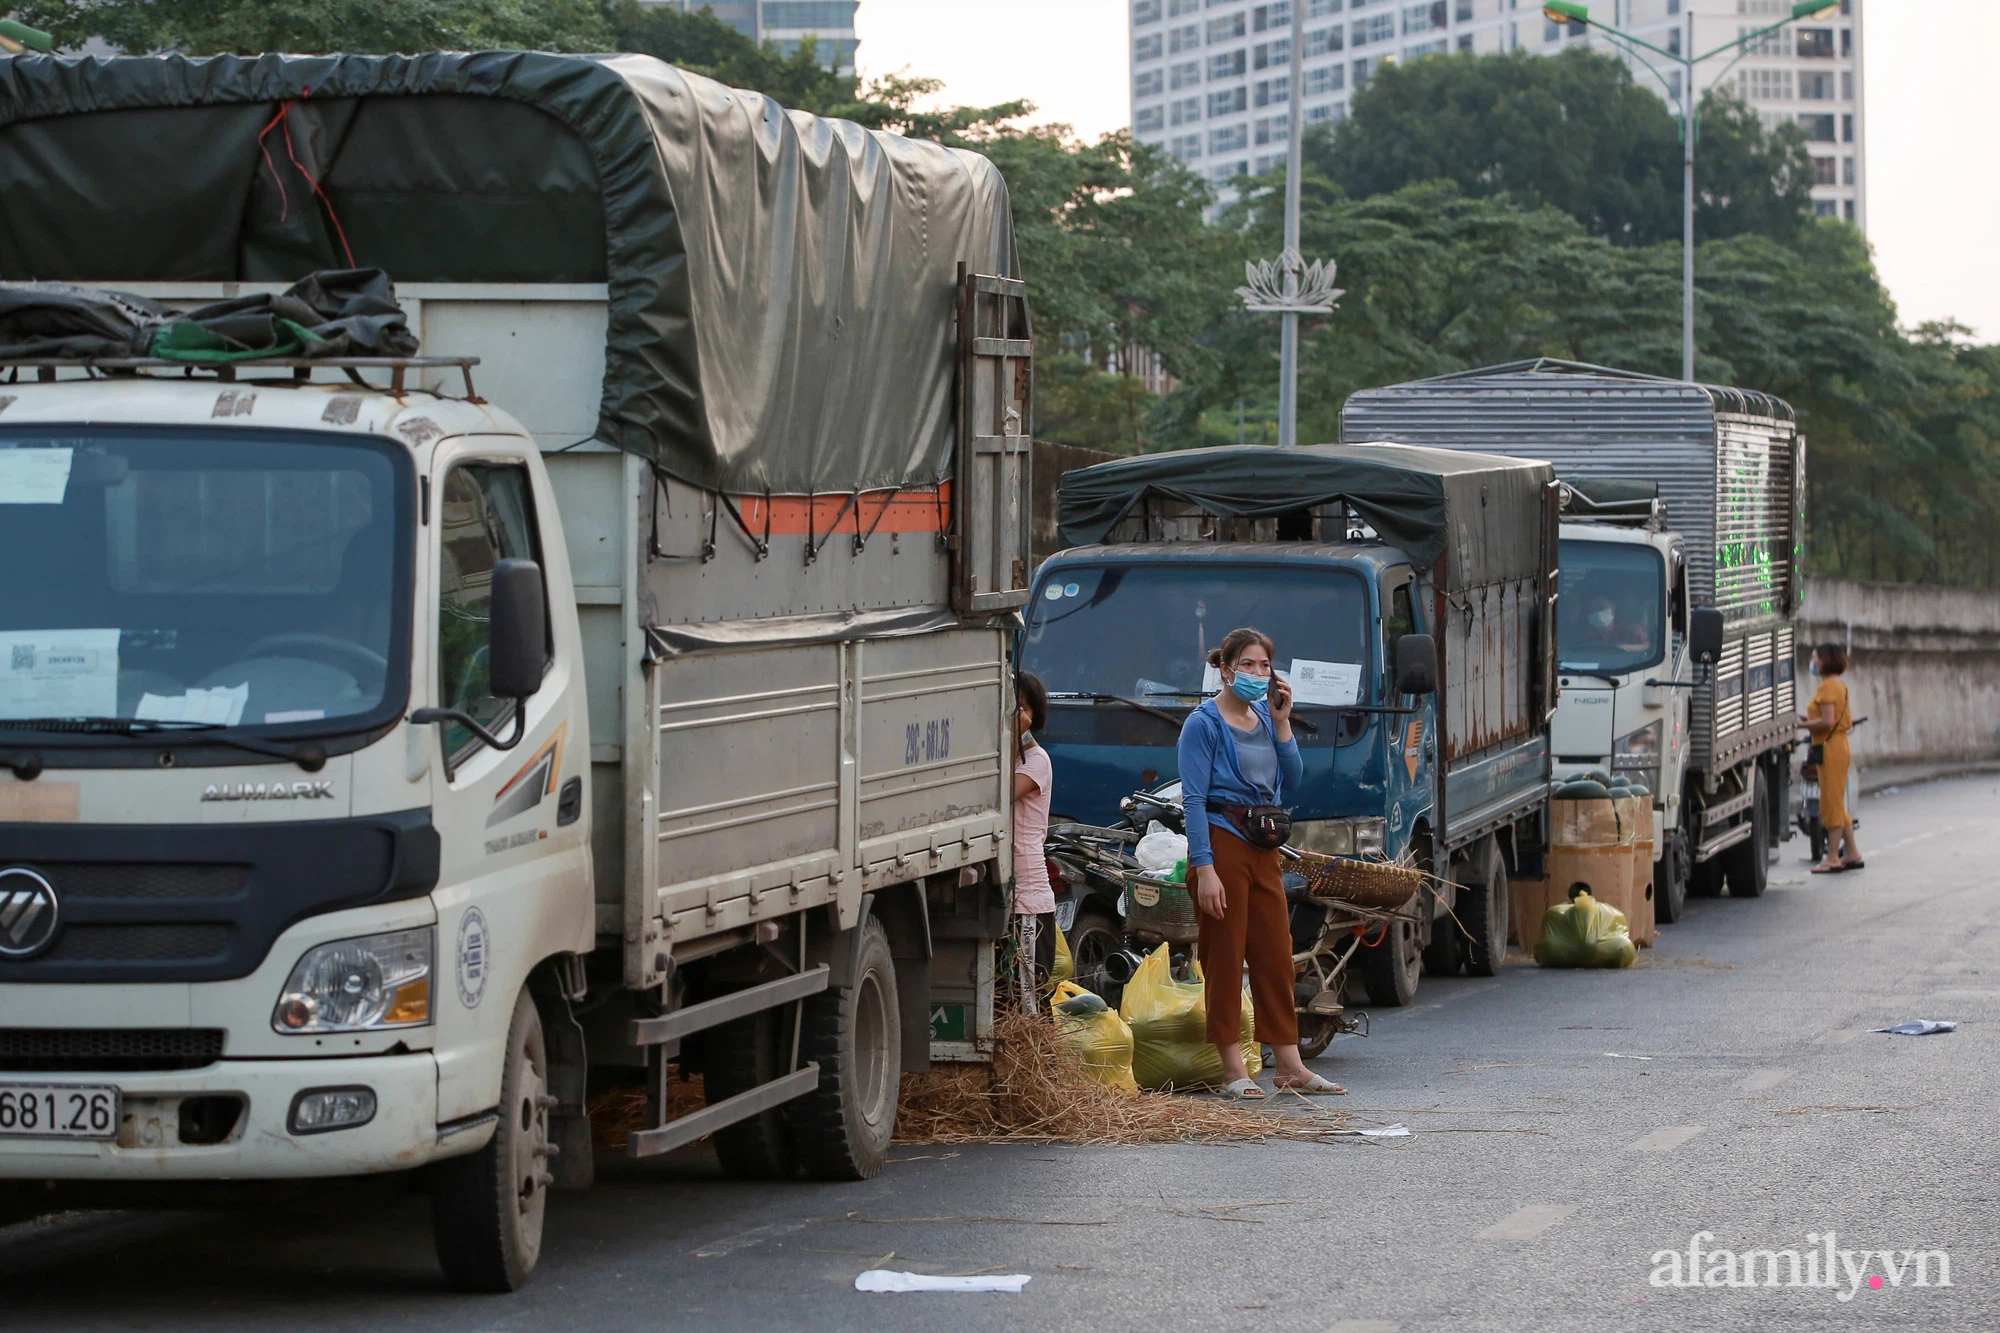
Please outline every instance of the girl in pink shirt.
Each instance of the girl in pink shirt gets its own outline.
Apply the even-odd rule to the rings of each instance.
[[[1012,837],[1015,887],[1014,907],[1020,939],[1020,955],[1031,974],[1024,977],[1026,999],[1032,1007],[1048,984],[1055,957],[1055,901],[1044,849],[1052,799],[1052,766],[1046,751],[1035,742],[1032,734],[1046,723],[1047,693],[1033,673],[1018,672],[1015,681],[1017,708],[1015,717],[1016,751],[1013,791]]]

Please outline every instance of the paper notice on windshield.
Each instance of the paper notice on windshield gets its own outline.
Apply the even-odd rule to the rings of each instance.
[[[117,696],[119,629],[0,631],[0,719],[61,718],[117,716]]]
[[[248,682],[235,687],[216,687],[205,689],[191,689],[179,696],[142,695],[135,712],[135,718],[143,720],[234,726],[240,722],[249,694]]]
[[[0,504],[62,504],[71,468],[73,450],[66,448],[0,449]]]
[[[1201,693],[1205,695],[1211,695],[1219,692],[1221,688],[1221,676],[1219,668],[1212,664],[1207,664],[1204,668],[1204,673],[1201,685]]]
[[[1295,703],[1328,706],[1345,706],[1357,703],[1361,664],[1318,661],[1294,658],[1292,662],[1290,677]]]

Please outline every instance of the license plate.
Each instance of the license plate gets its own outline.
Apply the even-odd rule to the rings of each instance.
[[[111,1140],[117,1135],[119,1096],[117,1088],[102,1086],[10,1084],[0,1086],[0,1137]]]
[[[1073,929],[1080,905],[1079,900],[1073,898],[1058,902],[1056,908],[1056,925],[1065,932]]]

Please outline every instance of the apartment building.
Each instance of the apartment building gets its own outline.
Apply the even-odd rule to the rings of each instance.
[[[1131,112],[1134,138],[1162,146],[1227,192],[1236,177],[1264,173],[1284,160],[1290,110],[1291,0],[1130,0]],[[1308,125],[1336,122],[1346,115],[1349,98],[1384,63],[1455,54],[1523,50],[1546,55],[1574,45],[1620,54],[1590,27],[1549,21],[1536,0],[1297,0],[1305,5],[1302,104]],[[1866,226],[1860,0],[1833,0],[1826,15],[1788,26],[1733,61],[1726,55],[1696,67],[1696,93],[1723,78],[1771,124],[1794,120],[1808,136],[1814,169],[1814,211]],[[1789,15],[1791,0],[1590,0],[1593,15],[1671,52],[1680,53],[1692,18],[1694,52],[1705,52]],[[1670,100],[1680,96],[1680,69],[1649,66],[1622,54],[1640,85]]]
[[[795,51],[806,37],[814,38],[820,59],[844,74],[851,74],[855,67],[856,40],[854,18],[859,0],[640,0],[647,4],[668,4],[684,10],[711,9],[717,18],[760,43],[770,41],[787,53]]]

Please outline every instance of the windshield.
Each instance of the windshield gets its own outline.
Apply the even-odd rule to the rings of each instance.
[[[56,427],[0,434],[0,727],[9,719],[106,718],[174,725],[245,726],[305,736],[399,711],[405,694],[410,538],[414,520],[407,455],[385,442],[276,432]]]
[[[1218,685],[1204,670],[1207,655],[1233,627],[1254,626],[1276,641],[1275,666],[1294,680],[1300,704],[1365,702],[1368,616],[1364,584],[1353,572],[1322,567],[1172,562],[1063,568],[1050,574],[1030,607],[1021,663],[1053,693],[1107,694],[1141,699],[1212,692]]]
[[[1565,540],[1560,543],[1561,576],[1558,627],[1560,669],[1618,675],[1652,665],[1663,659],[1664,562],[1658,553],[1648,546],[1583,540]]]

